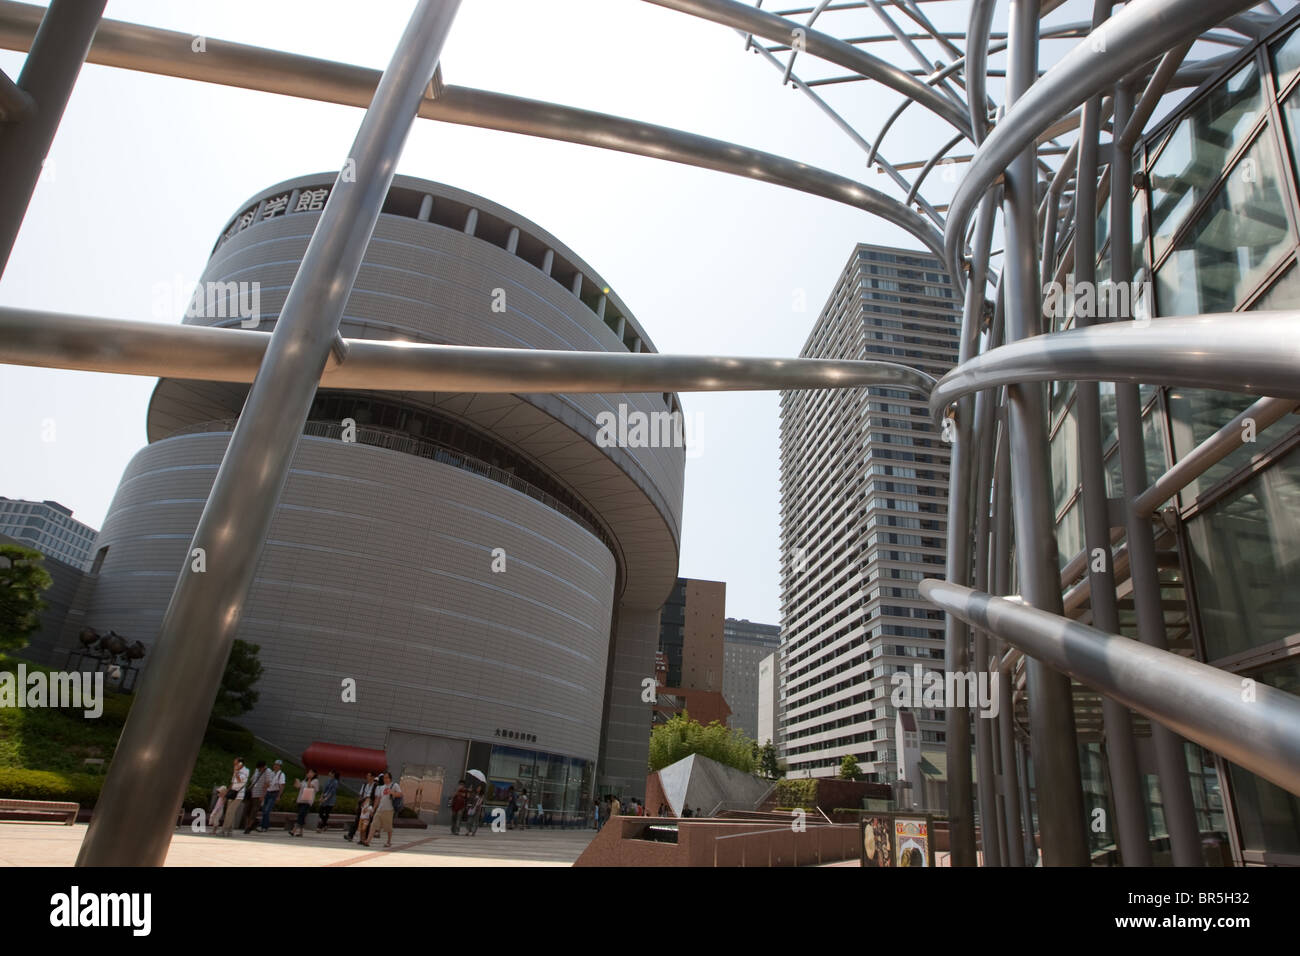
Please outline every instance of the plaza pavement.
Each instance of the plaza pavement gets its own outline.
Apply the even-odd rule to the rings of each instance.
[[[310,830],[297,839],[282,831],[225,837],[195,833],[187,827],[175,831],[165,866],[199,866],[388,867],[570,866],[596,835],[595,830],[520,830],[496,833],[482,827],[476,836],[451,835],[446,827],[395,831],[392,849],[385,850],[378,841],[369,848],[345,841],[337,828],[320,835]],[[86,824],[0,823],[0,866],[73,866],[86,830]]]

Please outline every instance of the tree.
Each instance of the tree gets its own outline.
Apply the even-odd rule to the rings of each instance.
[[[753,753],[753,741],[742,731],[729,728],[718,721],[711,722],[707,727],[691,719],[685,711],[652,729],[649,753],[649,766],[653,772],[693,754],[699,754],[750,774],[757,765]]]
[[[855,781],[860,779],[861,775],[857,758],[853,755],[849,754],[842,757],[838,778],[844,780],[851,780]]]
[[[236,717],[251,710],[258,701],[259,694],[253,687],[263,674],[263,666],[257,658],[260,649],[259,645],[236,639],[233,643],[213,709],[213,716],[225,718]]]
[[[40,628],[39,614],[48,606],[39,595],[52,585],[52,578],[40,563],[44,556],[38,551],[17,544],[0,544],[0,651],[18,650],[26,646],[29,636]]]
[[[779,761],[776,749],[772,742],[768,741],[761,748],[759,760],[759,769],[762,776],[768,779],[777,779],[783,776],[783,770]]]

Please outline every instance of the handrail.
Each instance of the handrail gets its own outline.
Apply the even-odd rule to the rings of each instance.
[[[1300,795],[1300,698],[1275,688],[1163,650],[1031,607],[936,579],[920,581],[920,594],[939,608],[993,634],[1054,669],[1102,693],[1292,793]]]
[[[1250,422],[1256,435],[1298,408],[1295,400],[1266,397],[1258,400],[1200,443],[1157,479],[1133,501],[1133,508],[1139,517],[1149,517],[1166,501],[1179,492],[1242,445],[1243,441],[1243,429]]]
[[[1252,312],[1247,324],[1240,313],[1209,314],[1200,316],[1115,322],[1031,337],[991,349],[953,369],[940,380],[931,393],[930,404],[936,418],[951,403],[971,393],[1000,386],[1049,381],[1097,381],[1201,388],[1300,400],[1300,375],[1295,374],[1300,357],[1300,311]]]

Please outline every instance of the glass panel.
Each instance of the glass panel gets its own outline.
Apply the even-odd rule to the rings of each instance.
[[[1132,249],[1131,274],[1138,278],[1145,265],[1145,249],[1147,233],[1147,223],[1145,193],[1140,190],[1133,195],[1131,213]],[[1137,162],[1133,165],[1137,168]]]
[[[1145,453],[1145,465],[1148,482],[1153,481],[1167,470],[1165,447],[1165,433],[1163,415],[1157,403],[1143,417],[1143,441]]]
[[[1258,68],[1253,60],[1225,83],[1210,92],[1194,111],[1178,124],[1152,166],[1149,176],[1154,234],[1154,254],[1159,258],[1193,207],[1212,190],[1219,179],[1230,155],[1258,119],[1262,106]]]
[[[1263,278],[1277,262],[1279,250],[1293,242],[1272,141],[1266,131],[1232,170],[1219,192],[1156,274],[1160,315],[1169,316],[1231,311]]]
[[[1235,808],[1239,823],[1243,849],[1300,855],[1300,798],[1231,764],[1226,764],[1235,800]],[[1257,680],[1293,694],[1300,694],[1300,659],[1293,658],[1287,662],[1250,674]]]
[[[1293,264],[1250,306],[1251,310],[1259,311],[1284,310],[1300,308],[1300,268]]]
[[[1256,400],[1254,396],[1195,389],[1172,389],[1169,393],[1175,460],[1179,460]],[[1287,416],[1272,425],[1255,433],[1253,442],[1243,440],[1242,445],[1189,484],[1182,493],[1182,503],[1187,504],[1246,463],[1257,454],[1264,451],[1296,425],[1297,418]],[[1294,308],[1300,304],[1300,269],[1293,265],[1253,304],[1252,309],[1264,310]]]
[[[1057,430],[1051,441],[1051,465],[1054,511],[1058,513],[1080,483],[1077,435],[1077,415],[1072,405],[1062,424]]]
[[[1204,636],[1210,661],[1280,639],[1300,631],[1300,591],[1293,586],[1300,574],[1300,454],[1292,453],[1186,524]]]
[[[1181,389],[1170,390],[1169,398],[1173,424],[1174,449],[1179,459],[1243,411],[1257,399],[1253,396],[1207,390]],[[1267,428],[1256,432],[1253,443],[1246,441],[1188,485],[1182,493],[1182,501],[1185,506],[1250,460],[1255,455],[1266,450],[1279,438],[1296,426],[1298,420],[1293,416],[1287,416]]]
[[[1273,47],[1274,68],[1278,92],[1282,91],[1300,69],[1300,29],[1293,32]]]
[[[1100,256],[1106,244],[1109,234],[1109,210],[1110,206],[1109,202],[1103,202],[1102,207],[1098,214],[1095,235],[1096,254]]]
[[[1207,866],[1231,866],[1231,850],[1228,834],[1223,795],[1219,777],[1211,753],[1188,741],[1184,746],[1198,831],[1201,835],[1202,853]]]
[[[1287,136],[1291,151],[1293,162],[1300,162],[1300,87],[1282,103],[1282,109]]]
[[[1060,569],[1064,569],[1065,565],[1083,549],[1084,533],[1082,511],[1077,499],[1075,503],[1063,517],[1057,526],[1058,561]]]

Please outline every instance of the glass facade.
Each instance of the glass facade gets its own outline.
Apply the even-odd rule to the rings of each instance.
[[[1166,316],[1239,311],[1247,323],[1249,311],[1300,308],[1296,164],[1300,139],[1300,39],[1294,16],[1286,28],[1243,52],[1217,82],[1210,83],[1138,148],[1134,167],[1143,170],[1145,214],[1150,227],[1142,242],[1143,264],[1155,278],[1155,322]],[[1268,428],[1244,428],[1242,444],[1191,483],[1166,507],[1164,547],[1177,546],[1181,568],[1161,570],[1167,621],[1182,616],[1193,638],[1184,651],[1225,670],[1296,693],[1300,690],[1300,596],[1294,584],[1300,577],[1300,417],[1290,414]],[[1189,777],[1207,862],[1300,864],[1300,799],[1191,744],[1187,745]],[[1250,395],[1168,387],[1147,408],[1144,429],[1149,480],[1175,464],[1257,399]],[[1148,809],[1153,838],[1163,833],[1158,783],[1148,775]],[[1103,397],[1103,428],[1110,427]]]
[[[1300,234],[1297,224],[1296,156],[1300,156],[1300,37],[1300,32],[1263,38],[1137,147],[1132,242],[1137,285],[1152,276],[1152,319],[1220,312],[1248,312],[1300,308]],[[1292,413],[1270,426],[1244,429],[1242,443],[1173,498],[1153,524],[1169,648],[1264,683],[1300,692],[1300,491],[1300,417]],[[1277,863],[1300,865],[1300,799],[1188,743],[1186,763],[1205,859],[1208,864]],[[1149,484],[1257,400],[1255,396],[1196,389],[1141,387],[1146,473]],[[1064,570],[1085,548],[1080,498],[1079,433],[1075,384],[1056,381],[1050,391],[1050,466],[1060,564]],[[1086,707],[1076,712],[1086,807],[1107,810],[1103,829],[1090,831],[1091,850],[1098,861],[1114,848],[1105,743],[1097,716]],[[1147,721],[1135,722],[1148,825],[1156,863],[1170,863],[1167,828]],[[1107,495],[1123,496],[1114,384],[1098,384]],[[1136,619],[1121,538],[1114,541],[1120,630],[1136,638]],[[1110,276],[1109,203],[1103,203],[1097,224],[1097,281]],[[1087,595],[1070,612],[1089,618]],[[1069,301],[1060,327],[1074,325]],[[1087,573],[1062,585],[1068,593]]]
[[[469,750],[469,768],[482,770],[488,780],[485,803],[490,820],[493,807],[505,807],[509,788],[513,786],[517,795],[527,791],[529,801],[528,824],[538,826],[586,826],[590,819],[590,810],[593,800],[592,761],[515,746],[474,742]]]

